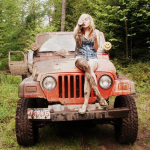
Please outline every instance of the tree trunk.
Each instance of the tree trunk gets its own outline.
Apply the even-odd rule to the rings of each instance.
[[[126,58],[128,58],[128,31],[127,24],[127,20],[125,20],[125,29],[126,41]]]
[[[61,25],[61,31],[65,31],[65,8],[66,0],[62,0],[62,12]]]
[[[119,2],[119,0],[116,0],[115,2],[115,6],[118,6]]]

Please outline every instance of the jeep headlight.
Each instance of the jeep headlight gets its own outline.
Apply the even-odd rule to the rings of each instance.
[[[110,88],[112,84],[112,78],[111,77],[107,75],[102,75],[104,76],[101,76],[99,80],[99,84],[101,88],[106,89]]]
[[[55,88],[57,83],[56,82],[55,78],[49,76],[49,77],[44,78],[43,82],[43,86],[45,89],[50,91],[54,89]]]

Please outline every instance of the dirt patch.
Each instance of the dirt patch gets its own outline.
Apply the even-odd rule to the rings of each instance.
[[[144,138],[148,138],[150,134],[150,130],[148,130],[145,128],[143,128],[141,132],[138,134],[138,138],[139,140]]]
[[[101,133],[101,137],[99,139],[99,146],[94,148],[95,149],[91,149],[94,150],[150,150],[150,147],[147,147],[145,143],[144,144],[144,140],[146,140],[150,134],[150,130],[144,129],[140,132],[139,131],[138,137],[136,141],[133,145],[127,144],[122,145],[118,144],[118,143],[115,138],[115,134],[113,130],[113,126],[109,126],[109,131],[105,131]],[[98,127],[102,128],[100,127],[104,128],[105,125],[103,125]],[[92,150],[90,149],[89,147],[89,150]]]
[[[145,128],[143,128],[143,130],[139,132],[137,140],[138,150],[150,150],[150,147],[147,147],[145,143],[148,139],[149,141],[150,131],[150,130],[148,130]],[[145,141],[145,142],[144,143],[144,141]]]

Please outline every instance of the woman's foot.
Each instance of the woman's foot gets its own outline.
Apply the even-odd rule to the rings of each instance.
[[[83,106],[79,109],[78,113],[81,114],[85,114],[86,112],[86,108],[87,107]]]
[[[102,108],[106,108],[108,105],[108,104],[104,98],[100,98],[102,99],[98,100],[100,105]]]

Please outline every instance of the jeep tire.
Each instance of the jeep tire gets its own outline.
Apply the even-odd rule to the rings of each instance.
[[[28,121],[27,108],[32,108],[34,105],[34,101],[35,103],[34,99],[29,99],[23,98],[19,100],[17,105],[16,116],[16,135],[18,144],[22,146],[32,146],[36,144],[38,140],[38,128],[35,123],[29,120]]]
[[[115,131],[115,136],[117,140],[120,144],[127,144],[131,143],[131,144],[135,142],[137,137],[138,131],[138,117],[136,105],[134,99],[129,95],[126,95],[122,96],[117,96],[115,100],[114,107],[116,108],[121,107],[125,107],[129,108],[129,112],[128,116],[124,118],[120,118],[116,120],[114,127]]]

